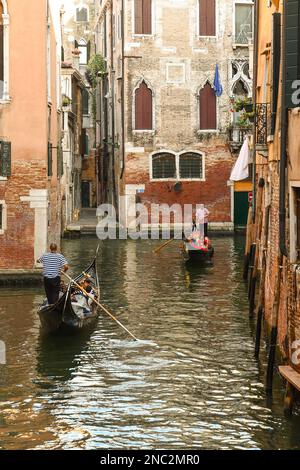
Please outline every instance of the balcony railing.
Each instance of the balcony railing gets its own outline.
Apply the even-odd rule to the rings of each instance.
[[[267,147],[268,137],[270,134],[271,118],[270,107],[270,103],[260,103],[256,105],[256,130],[255,128],[256,146]]]
[[[252,125],[247,126],[243,127],[235,125],[233,125],[233,126],[229,128],[229,142],[232,152],[236,152],[239,151],[243,144],[246,136],[250,134],[252,134],[253,130]]]

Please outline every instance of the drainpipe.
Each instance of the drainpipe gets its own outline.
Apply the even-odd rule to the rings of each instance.
[[[285,52],[285,40],[286,36],[285,27],[286,20],[285,15],[285,2],[283,2],[283,12],[282,16],[283,20],[282,29],[282,44],[281,48],[282,52],[282,84],[281,107],[281,132],[280,155],[280,173],[279,206],[279,242],[281,255],[287,257],[286,236],[286,186],[286,176],[287,154],[286,148],[287,144],[287,117],[286,98],[285,94],[286,90],[286,75]]]
[[[125,76],[125,69],[124,71],[125,65],[125,14],[124,10],[125,8],[125,4],[124,0],[121,1],[122,8],[121,20],[122,28],[122,76],[121,99],[121,104],[122,136],[122,168],[120,178],[121,179],[123,178],[125,167],[125,82],[124,84]]]
[[[259,12],[259,0],[255,0],[254,6],[255,10],[255,19],[254,26],[255,24],[254,43],[254,48],[253,55],[254,53],[253,72],[254,72],[253,77],[253,105],[255,111],[256,109],[257,97],[256,92],[257,94],[257,84],[258,62],[258,48],[259,26],[259,21],[260,17]],[[256,111],[254,114],[254,128],[253,151],[253,169],[252,180],[253,188],[252,211],[252,220],[253,224],[255,223],[256,211]]]

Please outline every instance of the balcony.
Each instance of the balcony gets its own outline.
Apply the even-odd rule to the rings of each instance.
[[[256,122],[255,133],[256,149],[259,154],[267,158],[268,152],[268,138],[271,133],[271,112],[270,103],[257,103],[256,106],[255,116]]]
[[[230,148],[232,153],[238,153],[242,146],[247,135],[252,134],[252,125],[249,124],[249,126],[241,126],[235,125],[231,126],[228,130],[229,136],[229,142]]]

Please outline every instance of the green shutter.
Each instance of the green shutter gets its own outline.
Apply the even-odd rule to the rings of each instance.
[[[49,141],[48,143],[48,177],[51,177],[52,175],[52,145]]]
[[[299,17],[300,13],[299,0],[287,0],[285,3],[285,25],[284,23],[285,31],[285,64],[286,84],[285,88],[286,106],[288,108],[298,107],[300,105],[292,102],[292,94],[296,91],[293,87],[293,82],[300,79],[300,63],[298,53],[300,44],[299,37],[300,30],[299,25],[300,27]]]
[[[87,44],[87,63],[89,63],[91,55],[91,41],[89,40]]]
[[[1,176],[6,177],[12,176],[11,175],[11,142],[7,142],[3,141],[1,143],[0,153],[1,151],[0,158],[0,166]]]
[[[64,171],[63,166],[63,151],[61,146],[59,144],[57,147],[57,176],[58,178],[62,176]]]

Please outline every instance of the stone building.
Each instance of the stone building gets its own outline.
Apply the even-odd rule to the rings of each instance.
[[[102,76],[99,86],[99,122],[97,126],[97,143],[100,149],[100,171],[99,202],[108,201],[118,206],[120,196],[125,196],[125,204],[127,208],[138,202],[148,205],[152,203],[205,204],[210,212],[210,228],[232,230],[234,223],[234,186],[228,182],[230,171],[236,159],[236,151],[241,147],[243,134],[239,126],[238,117],[230,112],[230,95],[252,95],[251,72],[249,65],[249,51],[252,47],[253,15],[253,2],[246,0],[130,0],[126,2],[119,0],[102,0],[96,30],[96,50],[105,57],[108,73]],[[224,93],[218,98],[213,88],[217,64]],[[122,222],[128,226],[128,214],[126,208]],[[247,202],[244,209],[247,214],[248,206]],[[231,140],[235,145],[229,145]]]
[[[255,70],[256,103],[255,130],[253,138],[255,159],[254,166],[256,184],[255,188],[253,214],[248,226],[248,238],[251,246],[250,295],[250,314],[257,310],[258,342],[261,322],[263,317],[270,330],[270,347],[268,377],[268,390],[272,387],[271,379],[273,370],[275,350],[278,346],[287,363],[300,372],[297,350],[300,337],[299,256],[300,250],[300,177],[299,154],[300,142],[299,131],[300,125],[299,72],[300,2],[296,0],[287,0],[283,2],[276,0],[266,2],[259,0],[256,4],[256,45],[254,58]]]
[[[95,207],[97,198],[96,193],[96,171],[95,142],[95,121],[93,113],[93,103],[92,90],[86,76],[88,62],[95,52],[94,30],[93,26],[95,21],[95,9],[98,3],[93,0],[78,0],[65,4],[62,9],[63,19],[63,47],[62,52],[63,56],[64,76],[67,69],[72,68],[77,78],[75,79],[81,81],[82,94],[81,103],[82,122],[76,132],[76,138],[80,139],[80,146],[76,141],[72,148],[74,153],[70,155],[70,146],[64,148],[67,184],[66,199],[70,200],[67,213],[65,226],[71,221],[77,219],[81,208]],[[68,89],[67,78],[62,82],[62,92],[66,102],[68,106],[68,98],[73,99],[68,94],[72,94],[72,88]],[[69,143],[67,135],[64,141],[65,146]]]
[[[51,14],[49,2],[9,0],[0,0],[0,137],[0,268],[23,269],[33,269],[35,262],[45,249],[50,241],[60,243],[60,148],[61,144],[60,133],[60,91],[59,87],[60,53],[60,38],[55,26],[60,20]],[[31,22],[23,20],[31,17]]]

